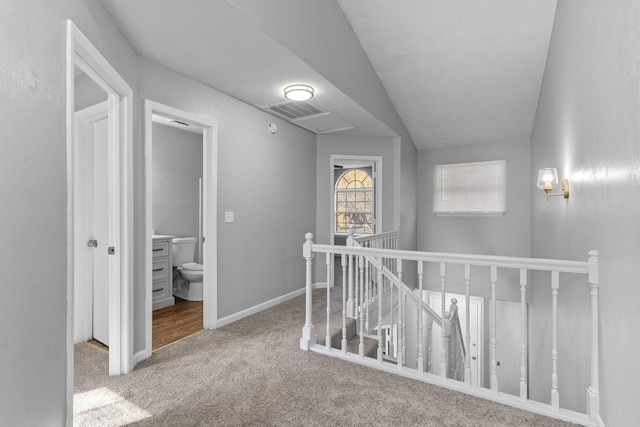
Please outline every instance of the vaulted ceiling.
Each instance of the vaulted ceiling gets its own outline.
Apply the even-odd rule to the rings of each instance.
[[[418,148],[430,148],[493,141],[520,141],[531,134],[555,11],[556,0],[393,0],[337,0],[401,119]],[[317,70],[289,48],[292,40],[285,40],[274,28],[288,25],[293,20],[313,20],[318,6],[313,0],[297,0],[291,13],[266,14],[263,0],[183,0],[178,2],[170,0],[102,1],[136,52],[259,108],[283,102],[282,90],[287,84],[306,83],[316,87],[316,95],[311,101],[315,106],[347,122],[353,129],[332,132],[362,135],[391,136],[395,133],[366,108],[331,81],[332,76]],[[304,14],[306,4],[310,14]]]

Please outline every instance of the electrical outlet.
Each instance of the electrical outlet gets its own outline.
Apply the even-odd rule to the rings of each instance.
[[[233,223],[234,221],[234,212],[232,211],[225,211],[225,223]]]

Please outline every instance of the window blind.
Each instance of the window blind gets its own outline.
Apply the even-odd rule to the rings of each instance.
[[[506,186],[506,160],[495,161],[440,165],[435,165],[434,212],[439,215],[503,215],[507,209]]]

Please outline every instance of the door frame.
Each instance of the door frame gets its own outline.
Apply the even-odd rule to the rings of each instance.
[[[217,297],[218,293],[217,274],[217,154],[218,150],[217,131],[217,122],[212,120],[147,99],[144,99],[144,167],[145,215],[144,219],[145,241],[144,247],[145,259],[144,279],[145,287],[145,348],[133,357],[136,362],[152,356],[152,214],[152,127],[154,114],[203,128],[203,204],[206,215],[203,219],[204,253],[203,300],[203,326],[207,329],[215,329],[217,325]]]
[[[77,169],[79,161],[76,157],[74,142],[75,126],[74,115],[75,111],[74,98],[75,90],[74,67],[78,66],[108,94],[109,133],[108,137],[109,151],[109,189],[110,219],[109,230],[110,240],[107,245],[115,247],[115,256],[110,259],[109,272],[109,375],[117,375],[131,371],[133,342],[132,325],[133,312],[132,307],[133,296],[132,281],[133,266],[131,259],[133,244],[133,193],[132,185],[133,129],[133,91],[108,62],[71,20],[66,20],[66,136],[67,158],[67,357],[67,399],[70,415],[73,396],[73,357],[74,299],[75,282],[82,266],[76,259],[79,247],[87,242],[81,242],[82,216],[76,201],[80,194],[78,190]]]
[[[380,233],[382,228],[382,208],[383,204],[382,193],[383,182],[382,163],[383,158],[379,156],[347,155],[339,154],[330,154],[329,179],[330,187],[329,191],[330,199],[330,225],[329,244],[335,244],[335,187],[334,174],[335,166],[340,159],[349,160],[355,160],[365,162],[372,162],[374,170],[374,180],[375,204],[374,209],[375,233]]]
[[[108,101],[103,101],[78,111],[74,113],[75,126],[74,131],[74,158],[86,168],[86,139],[88,127],[108,117]],[[74,286],[74,343],[84,342],[92,338],[93,310],[93,293],[90,286]],[[91,269],[87,268],[90,259],[93,255],[93,251],[87,251],[81,244],[87,236],[88,229],[86,222],[82,221],[76,229],[77,243],[79,250],[76,254],[76,270],[82,278],[76,275],[76,279],[80,279],[79,283],[89,283],[92,278]],[[76,177],[76,187],[83,196],[83,200],[76,203],[77,209],[84,210],[87,191],[86,185],[86,176],[82,168],[75,169]],[[79,230],[79,226],[84,226],[85,230]],[[102,247],[107,242],[102,242]]]

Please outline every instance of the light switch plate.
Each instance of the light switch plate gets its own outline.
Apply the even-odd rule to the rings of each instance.
[[[232,211],[225,211],[225,223],[233,223],[234,221],[234,212]]]

